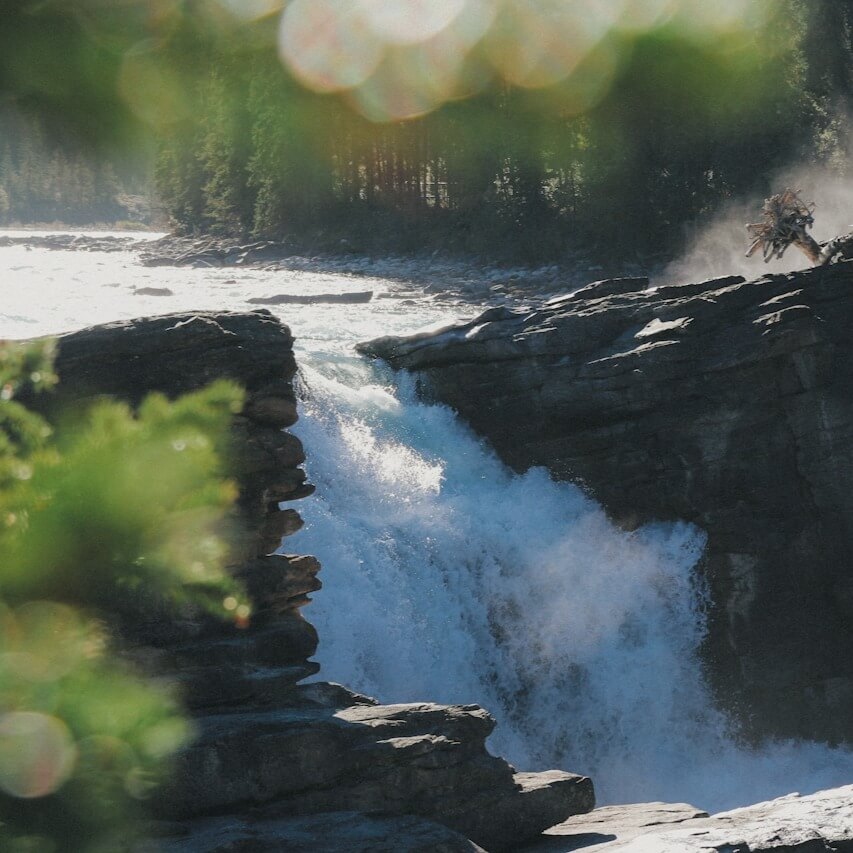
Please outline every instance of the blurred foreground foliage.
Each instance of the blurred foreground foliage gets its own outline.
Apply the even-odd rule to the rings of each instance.
[[[242,593],[223,567],[227,547],[220,531],[235,494],[220,460],[231,415],[241,407],[242,392],[224,381],[171,403],[159,395],[148,396],[136,414],[120,402],[100,401],[84,415],[55,428],[15,399],[53,385],[50,342],[27,344],[0,344],[0,833],[0,850],[33,853],[129,850],[132,819],[142,816],[144,802],[168,768],[168,759],[189,738],[191,730],[170,690],[138,675],[116,655],[118,610],[144,617],[149,600],[177,615],[182,607],[225,617],[224,600],[242,600]]]

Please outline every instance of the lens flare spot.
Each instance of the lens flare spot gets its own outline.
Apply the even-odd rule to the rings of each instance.
[[[515,85],[532,88],[553,85],[568,77],[617,21],[621,4],[586,0],[568,3],[557,0],[532,0],[532,2],[515,2],[505,8],[488,40],[488,51],[494,65],[507,81]]]
[[[61,720],[45,714],[33,712],[11,712],[0,717],[0,789],[14,797],[31,799],[46,796],[58,790],[69,778],[74,766],[77,752],[68,728]]]
[[[279,50],[282,60],[295,76],[308,87],[320,92],[330,92],[350,89],[367,80],[379,65],[384,53],[383,45],[357,7],[347,0],[294,0],[286,9],[281,21],[279,37]]]
[[[441,99],[435,97],[411,69],[407,66],[400,67],[400,63],[391,57],[369,80],[350,93],[349,99],[353,106],[367,118],[375,122],[388,122],[414,118],[430,112],[441,103]]]
[[[396,0],[390,3],[385,0],[352,0],[354,6],[359,8],[375,33],[386,42],[392,44],[415,44],[431,38],[449,26],[465,8],[467,0]]]

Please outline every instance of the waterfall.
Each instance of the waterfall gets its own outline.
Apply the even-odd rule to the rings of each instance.
[[[295,430],[307,447],[309,478],[318,485],[317,494],[299,505],[307,525],[287,546],[322,559],[324,585],[306,614],[320,631],[321,678],[336,680],[388,702],[425,701],[483,704],[499,721],[489,746],[524,770],[560,767],[593,776],[600,803],[655,800],[688,801],[711,811],[798,791],[804,793],[853,780],[853,754],[818,744],[785,742],[750,751],[739,746],[728,719],[714,707],[697,654],[703,638],[707,593],[693,571],[704,544],[702,532],[683,525],[655,525],[630,533],[612,527],[600,507],[570,483],[554,483],[543,470],[512,474],[447,408],[419,403],[410,377],[394,375],[351,355],[353,343],[383,334],[408,334],[420,325],[456,320],[460,308],[441,304],[380,279],[355,279],[322,271],[202,270],[140,267],[132,253],[58,252],[5,248],[2,261],[16,276],[0,315],[0,333],[11,338],[54,333],[92,323],[170,310],[247,309],[250,295],[279,292],[312,293],[374,288],[378,298],[368,306],[287,306],[280,314],[296,333],[306,389],[302,417]],[[173,297],[138,296],[136,290],[153,284],[173,290]]]
[[[706,625],[707,592],[693,570],[705,544],[702,532],[685,524],[654,524],[630,533],[612,526],[602,509],[575,485],[555,482],[541,468],[519,475],[509,470],[447,407],[418,402],[411,376],[396,376],[353,357],[303,357],[304,408],[298,431],[310,451],[308,469],[318,494],[300,508],[307,524],[294,544],[320,557],[325,585],[307,614],[320,633],[321,675],[388,702],[429,701],[482,704],[498,718],[490,748],[524,770],[560,767],[593,776],[600,803],[656,800],[687,801],[713,811],[797,791],[806,792],[849,782],[853,774],[853,755],[818,744],[784,742],[753,750],[740,747],[725,715],[714,707],[697,655]]]

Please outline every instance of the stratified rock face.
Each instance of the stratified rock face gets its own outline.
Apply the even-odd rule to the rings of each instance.
[[[151,673],[178,682],[199,736],[176,760],[171,782],[153,798],[160,822],[138,849],[206,853],[242,850],[435,851],[507,850],[571,815],[594,808],[592,781],[565,772],[521,773],[487,752],[485,741],[495,722],[481,707],[422,704],[384,706],[332,683],[298,684],[320,669],[311,659],[319,638],[300,611],[320,585],[316,558],[276,554],[282,539],[302,527],[298,512],[278,505],[313,493],[301,467],[305,457],[299,438],[284,430],[298,420],[292,381],[296,368],[289,329],[266,311],[246,313],[172,315],[95,327],[60,338],[56,367],[61,380],[52,403],[71,407],[106,393],[135,404],[152,390],[175,396],[227,376],[248,390],[244,410],[233,419],[233,469],[240,491],[235,511],[241,532],[234,545],[232,571],[242,580],[254,606],[251,625],[241,630],[190,610],[177,617],[161,603],[149,602],[119,625],[131,647],[126,654]]]
[[[296,510],[279,508],[279,503],[304,497],[314,492],[301,466],[306,458],[299,438],[282,430],[297,421],[296,400],[292,384],[296,369],[291,331],[266,310],[247,313],[208,313],[178,314],[111,323],[64,335],[58,341],[56,368],[60,381],[54,393],[33,403],[69,409],[87,404],[96,396],[109,395],[135,405],[154,390],[171,398],[199,389],[221,377],[237,381],[246,391],[245,407],[232,423],[233,471],[240,490],[234,513],[240,534],[232,544],[233,571],[243,579],[255,605],[254,631],[269,631],[274,620],[279,642],[265,654],[279,664],[301,666],[304,675],[314,673],[318,665],[306,663],[316,650],[317,638],[314,628],[303,619],[298,609],[310,600],[307,595],[320,587],[316,560],[274,555],[284,536],[299,530],[302,523]],[[176,622],[151,603],[149,620],[121,626],[131,640],[171,648],[197,641],[211,631],[224,630],[197,612]]]
[[[424,392],[456,408],[516,470],[543,464],[557,477],[584,485],[621,522],[630,527],[651,519],[692,521],[710,536],[705,566],[714,602],[706,654],[720,700],[740,711],[756,733],[838,740],[853,738],[853,571],[853,335],[853,261],[749,282],[735,277],[696,284],[650,288],[644,280],[605,281],[549,302],[528,316],[494,308],[470,323],[403,339],[384,338],[361,346],[361,350],[418,373]]]
[[[573,818],[551,829],[536,843],[523,847],[521,853],[670,853],[792,853],[827,853],[853,850],[853,822],[851,818],[853,785],[802,797],[794,794],[771,801],[714,815],[710,817],[690,806],[655,803],[607,807],[596,810],[589,815]]]
[[[347,810],[371,814],[416,815],[445,825],[491,851],[507,850],[554,824],[556,815],[581,814],[595,806],[590,779],[558,771],[523,775],[485,750],[485,739],[495,726],[492,717],[478,706],[446,706],[430,704],[384,705],[335,685],[320,683],[293,687],[270,704],[235,705],[222,709],[209,708],[197,716],[200,737],[180,758],[173,783],[161,795],[158,812],[195,832],[198,817],[251,808],[253,820],[274,821],[301,815]]]

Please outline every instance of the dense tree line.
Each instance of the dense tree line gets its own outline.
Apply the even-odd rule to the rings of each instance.
[[[851,109],[851,27],[853,4],[845,0],[784,0],[758,33],[731,38],[721,47],[660,29],[619,47],[622,65],[605,98],[585,109],[575,108],[576,81],[583,68],[566,82],[536,91],[498,84],[465,101],[451,102],[421,118],[395,123],[371,123],[339,98],[308,92],[287,76],[269,45],[215,58],[216,66],[198,81],[193,119],[173,125],[160,157],[157,173],[159,191],[177,226],[187,230],[307,237],[334,247],[343,238],[354,250],[440,248],[535,260],[558,257],[575,251],[617,259],[676,250],[689,227],[712,213],[725,200],[749,192],[768,192],[774,172],[794,159],[813,160],[837,155],[846,141],[845,110]]]
[[[15,223],[47,223],[58,222],[77,225],[107,223],[138,218],[142,214],[128,193],[143,194],[147,191],[143,169],[135,168],[123,173],[110,158],[92,152],[64,134],[59,135],[50,130],[37,118],[11,110],[0,111],[0,224]]]

